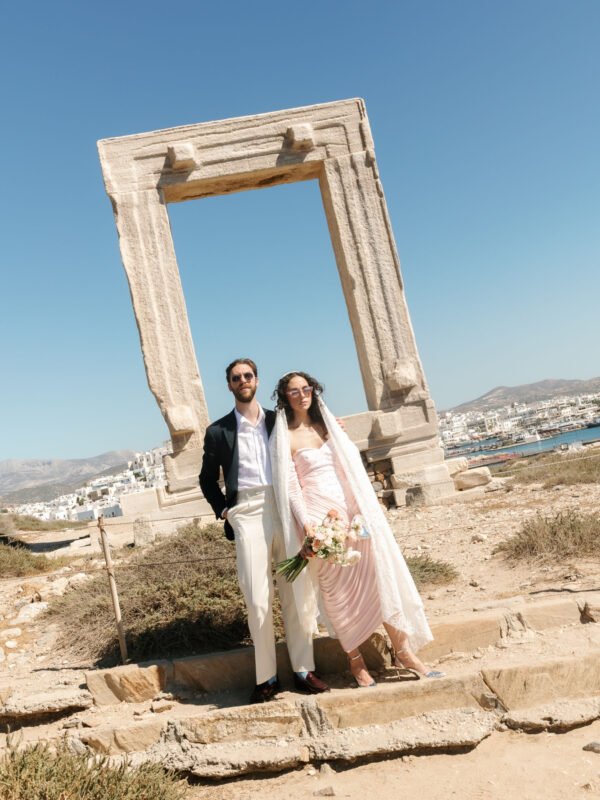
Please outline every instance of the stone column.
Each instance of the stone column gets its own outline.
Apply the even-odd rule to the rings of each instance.
[[[125,267],[140,338],[148,383],[168,426],[174,452],[164,458],[169,492],[197,489],[197,474],[202,451],[201,435],[208,423],[208,413],[194,349],[171,233],[167,210],[160,191],[155,189],[111,195],[120,242],[122,259]]]
[[[405,504],[407,488],[428,503],[454,493],[454,485],[444,464],[444,454],[439,442],[437,418],[418,353],[404,293],[398,256],[375,158],[366,115],[360,124],[365,150],[325,160],[320,181],[323,200],[341,281],[348,309],[370,412],[347,418],[348,431],[370,462],[388,460],[392,463],[395,504]]]

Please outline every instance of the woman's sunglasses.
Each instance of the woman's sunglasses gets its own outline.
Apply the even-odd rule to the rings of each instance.
[[[307,397],[313,393],[313,387],[309,385],[300,388],[294,388],[286,391],[287,396],[293,398],[299,398],[301,394]]]

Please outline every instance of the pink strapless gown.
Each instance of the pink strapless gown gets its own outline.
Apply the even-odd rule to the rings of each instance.
[[[341,645],[346,652],[353,650],[368,638],[382,623],[382,614],[377,585],[375,568],[370,539],[358,539],[351,547],[361,552],[361,559],[353,566],[344,567],[316,558],[311,561],[318,577],[323,607]],[[320,524],[330,510],[335,509],[340,513],[344,522],[348,523],[359,511],[344,474],[337,464],[331,448],[328,442],[318,449],[303,448],[296,451],[293,458],[309,521]]]

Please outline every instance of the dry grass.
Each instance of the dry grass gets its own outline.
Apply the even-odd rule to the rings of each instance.
[[[129,656],[132,661],[161,657],[166,658],[234,648],[250,643],[245,607],[238,583],[233,544],[225,539],[221,525],[216,523],[202,529],[191,525],[141,554],[135,554],[129,562],[116,567],[116,577]],[[106,576],[103,572],[83,585],[52,601],[49,612],[61,626],[60,647],[74,657],[93,661],[102,665],[117,664],[119,651],[113,611]],[[416,556],[407,560],[416,584],[446,584],[456,578],[456,571],[448,563],[435,561],[428,556]],[[274,609],[276,634],[283,639],[283,628],[278,602]]]
[[[136,553],[129,563],[116,567],[116,578],[130,658],[134,661],[155,657],[165,658],[237,647],[249,643],[244,602],[238,585],[234,545],[225,539],[222,526],[216,523],[201,529],[191,524],[140,555]],[[53,601],[49,610],[62,628],[61,646],[73,655],[103,664],[115,663],[118,659],[118,643],[106,574],[102,573],[82,586]],[[276,613],[276,622],[281,632],[280,618]]]
[[[456,569],[447,562],[434,560],[428,555],[407,556],[406,561],[412,576],[418,588],[424,585],[445,585],[455,580],[458,576]]]
[[[0,761],[0,800],[183,800],[187,787],[159,765],[151,764],[133,768],[124,766],[110,767],[105,759],[89,759],[87,755],[72,754],[64,743],[53,752],[47,745],[38,745],[25,749],[10,749]]]
[[[26,546],[17,544],[11,545],[0,543],[0,578],[22,577],[55,571],[71,561],[65,557],[56,557],[51,559],[44,555],[33,555]]]
[[[600,483],[600,451],[584,451],[584,454],[551,454],[535,457],[523,458],[513,462],[505,468],[493,473],[501,477],[505,472],[510,474],[515,482],[522,484],[540,483],[545,488],[551,488],[557,485],[566,485],[592,483]]]
[[[88,522],[84,521],[73,521],[59,520],[45,521],[29,515],[8,515],[12,517],[14,528],[20,531],[56,531],[70,529],[77,529],[87,527]]]
[[[538,515],[534,518],[525,522],[517,534],[498,544],[494,551],[502,553],[510,560],[538,560],[555,562],[559,559],[570,557],[600,557],[600,513],[582,514],[572,511],[566,511],[550,516]]]

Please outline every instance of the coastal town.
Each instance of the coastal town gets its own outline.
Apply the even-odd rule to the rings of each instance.
[[[136,453],[133,459],[127,462],[126,468],[112,474],[97,476],[73,491],[46,502],[31,502],[10,506],[9,510],[13,513],[35,517],[45,521],[62,520],[77,522],[95,520],[100,516],[109,517],[123,516],[122,497],[153,488],[163,488],[166,483],[163,458],[168,452],[166,444],[141,453]]]
[[[515,402],[499,408],[459,412],[448,411],[439,415],[440,436],[447,455],[465,454],[483,449],[500,448],[536,442],[570,432],[600,426],[600,393],[569,396],[559,396],[531,403]]]

